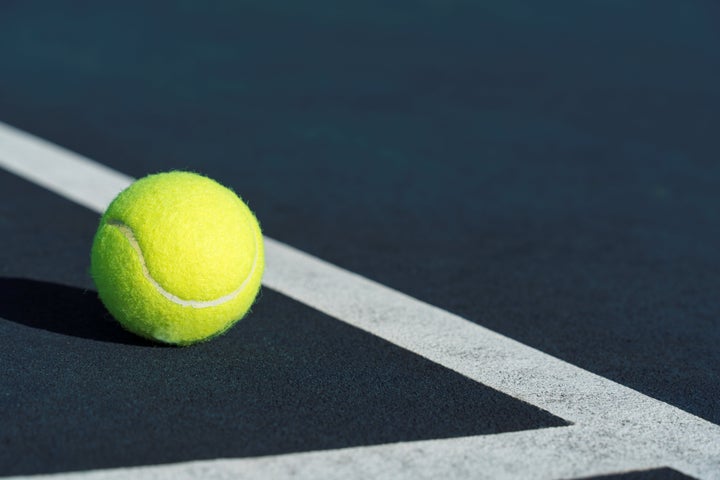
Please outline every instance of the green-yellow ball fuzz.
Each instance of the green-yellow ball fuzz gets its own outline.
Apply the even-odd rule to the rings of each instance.
[[[235,193],[209,178],[190,172],[173,171],[148,176],[136,181],[113,200],[102,217],[92,246],[91,257],[91,273],[101,300],[108,310],[127,330],[146,338],[169,344],[187,345],[206,340],[224,332],[247,313],[258,293],[264,268],[264,250],[261,229],[254,215]]]

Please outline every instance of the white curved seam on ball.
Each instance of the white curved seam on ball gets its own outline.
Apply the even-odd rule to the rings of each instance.
[[[258,261],[258,253],[257,236],[253,234],[255,253],[251,270],[245,279],[237,289],[230,293],[216,299],[207,301],[193,300],[185,300],[165,290],[151,275],[147,267],[142,250],[131,228],[120,220],[111,219],[107,221],[107,224],[116,228],[124,235],[138,256],[144,276],[159,293],[172,302],[182,306],[188,306],[194,308],[205,308],[218,306],[223,304],[232,300],[242,291],[253,276],[257,267]]]

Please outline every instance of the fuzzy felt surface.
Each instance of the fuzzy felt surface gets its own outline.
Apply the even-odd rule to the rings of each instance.
[[[91,272],[102,301],[115,318],[127,329],[142,336],[167,343],[184,345],[200,341],[221,333],[245,315],[254,301],[260,286],[264,263],[263,240],[258,222],[247,206],[233,192],[207,177],[188,172],[173,171],[149,176],[139,180],[118,195],[102,217],[93,244],[91,256]]]

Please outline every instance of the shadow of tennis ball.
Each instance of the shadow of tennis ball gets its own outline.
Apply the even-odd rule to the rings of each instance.
[[[100,341],[136,345],[152,345],[151,343],[127,332],[111,317],[100,301],[95,291],[45,281],[20,278],[0,278],[0,317],[25,326],[70,336],[90,339]]]

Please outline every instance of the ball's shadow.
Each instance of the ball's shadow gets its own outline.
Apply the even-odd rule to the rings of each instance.
[[[124,330],[110,315],[99,300],[95,291],[43,281],[19,278],[0,278],[0,318],[33,328],[49,331],[65,335],[99,341],[142,346],[156,345]]]

